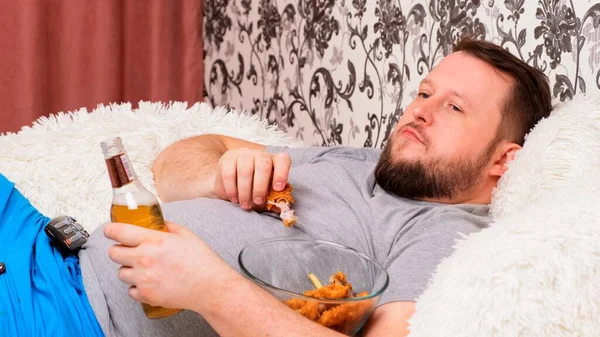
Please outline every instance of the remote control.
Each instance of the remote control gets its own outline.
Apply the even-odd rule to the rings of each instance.
[[[88,232],[73,218],[69,216],[60,216],[51,220],[45,228],[46,233],[54,242],[70,251],[77,251],[86,243],[89,236]]]

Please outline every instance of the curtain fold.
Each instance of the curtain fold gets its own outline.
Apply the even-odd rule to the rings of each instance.
[[[60,111],[69,111],[84,107],[92,110],[97,104],[129,101],[135,104],[140,100],[161,101],[183,101],[194,102],[202,100],[203,53],[202,48],[202,0],[97,0],[75,1],[53,0],[24,0],[20,1],[3,1],[0,5],[0,102],[0,132],[15,131],[41,116]]]

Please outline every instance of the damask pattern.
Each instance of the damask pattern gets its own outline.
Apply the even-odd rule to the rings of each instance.
[[[205,99],[213,104],[249,111],[262,117],[310,145],[340,145],[382,147],[406,106],[416,95],[418,84],[444,56],[451,52],[452,45],[466,35],[495,42],[507,49],[529,64],[544,71],[550,79],[552,92],[557,101],[563,101],[580,92],[600,92],[600,3],[589,0],[503,0],[417,0],[207,0],[204,5],[205,63]]]

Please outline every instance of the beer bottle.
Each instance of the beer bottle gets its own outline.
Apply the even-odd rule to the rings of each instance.
[[[101,144],[113,190],[113,198],[110,213],[112,221],[131,224],[160,231],[167,231],[161,208],[156,197],[140,183],[124,148],[120,137],[115,137],[102,142]],[[142,302],[143,311],[148,318],[163,318],[178,313],[182,309],[175,309],[152,306]]]

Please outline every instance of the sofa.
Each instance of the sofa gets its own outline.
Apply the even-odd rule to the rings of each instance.
[[[558,106],[549,117],[539,122],[530,133],[494,192],[491,207],[492,222],[489,228],[458,241],[455,252],[439,265],[427,289],[417,302],[417,310],[411,321],[411,336],[593,336],[600,333],[600,254],[600,100],[589,96],[576,96],[573,100]],[[150,164],[157,153],[176,140],[199,134],[214,133],[229,135],[268,145],[302,146],[300,142],[254,115],[199,103],[189,106],[184,103],[169,104],[141,102],[139,108],[132,110],[129,104],[102,106],[90,112],[84,110],[43,118],[18,133],[0,136],[0,170],[40,211],[49,216],[68,214],[74,216],[90,231],[109,220],[111,189],[99,143],[113,136],[121,136],[142,183],[154,191]]]

